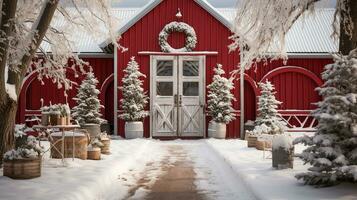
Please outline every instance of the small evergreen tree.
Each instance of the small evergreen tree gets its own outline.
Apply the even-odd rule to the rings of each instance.
[[[335,63],[325,67],[325,71],[322,73],[322,77],[325,82],[323,86],[317,89],[324,99],[316,105],[319,107],[313,112],[313,116],[319,121],[316,134],[312,137],[306,136],[296,139],[293,143],[302,143],[308,146],[299,156],[307,163],[313,165],[308,170],[310,172],[301,173],[296,175],[296,179],[302,179],[307,184],[319,187],[333,185],[343,181],[357,182],[357,53],[355,49],[347,56],[334,56]]]
[[[100,100],[98,98],[98,94],[99,96],[100,92],[96,87],[98,83],[98,81],[94,75],[95,74],[91,71],[86,74],[86,77],[82,82],[79,88],[78,87],[78,92],[75,98],[73,98],[77,103],[77,107],[76,105],[73,109],[73,118],[79,122],[79,124],[99,124],[102,122],[100,110],[103,106],[100,104]]]
[[[216,68],[214,69],[215,75],[214,75],[212,83],[207,86],[208,90],[208,102],[207,100],[208,108],[208,115],[211,116],[214,121],[218,123],[225,123],[227,124],[231,121],[235,119],[235,115],[234,110],[232,107],[232,100],[235,100],[234,95],[230,92],[234,87],[232,79],[228,79],[222,76],[226,72],[222,69],[222,65],[218,64]]]
[[[282,102],[276,100],[275,96],[276,92],[274,86],[270,81],[266,81],[266,83],[260,82],[259,86],[261,90],[261,94],[258,99],[258,115],[255,122],[256,127],[254,132],[258,133],[273,134],[283,134],[286,127],[286,123],[282,119],[281,115],[278,113],[277,108]]]
[[[135,61],[135,57],[131,57],[131,59],[128,64],[124,72],[124,76],[122,80],[122,87],[118,88],[123,91],[123,99],[120,100],[122,107],[124,113],[118,116],[126,121],[141,121],[144,117],[148,116],[148,112],[144,110],[149,98],[143,88],[142,89],[143,81],[139,77],[147,77],[139,71],[139,64]]]

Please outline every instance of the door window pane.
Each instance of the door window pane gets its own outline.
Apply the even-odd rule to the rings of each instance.
[[[157,61],[157,76],[173,76],[173,61]]]
[[[157,82],[157,95],[162,96],[173,96],[173,82]]]
[[[197,82],[183,82],[183,95],[186,96],[199,96],[199,83]]]
[[[199,76],[199,61],[183,61],[183,76]]]

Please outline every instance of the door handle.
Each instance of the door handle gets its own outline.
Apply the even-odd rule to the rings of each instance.
[[[178,99],[179,107],[182,107],[182,95],[179,95],[179,101]]]
[[[178,96],[176,93],[174,96],[174,107],[178,107]]]

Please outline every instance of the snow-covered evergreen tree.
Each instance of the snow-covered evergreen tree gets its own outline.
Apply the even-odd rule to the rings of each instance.
[[[132,122],[133,121],[141,121],[144,117],[148,116],[148,112],[144,110],[149,98],[143,88],[142,89],[143,81],[139,79],[146,76],[139,71],[139,64],[135,61],[135,57],[131,57],[131,59],[128,64],[124,72],[125,73],[122,82],[123,85],[119,88],[123,93],[123,99],[120,100],[122,106],[123,114],[119,115],[119,117],[126,121]]]
[[[214,75],[212,83],[207,86],[208,90],[208,102],[207,100],[208,108],[208,115],[211,116],[214,121],[218,123],[224,123],[228,124],[231,121],[235,119],[235,115],[234,110],[232,107],[232,101],[235,100],[234,95],[230,92],[234,87],[232,79],[228,79],[222,76],[226,72],[222,69],[222,65],[218,64],[216,68],[214,69],[215,75]]]
[[[98,94],[99,96],[100,92],[96,87],[98,83],[98,81],[95,76],[93,72],[91,72],[91,71],[87,73],[86,77],[82,82],[79,88],[78,87],[78,92],[75,98],[73,98],[77,103],[77,107],[76,105],[73,109],[73,118],[79,122],[79,124],[99,124],[102,122],[100,110],[103,106],[100,104],[100,100],[98,98]]]
[[[266,83],[260,82],[259,86],[261,90],[261,95],[259,96],[258,103],[258,115],[255,122],[256,127],[254,132],[258,133],[271,134],[282,134],[286,128],[286,123],[282,120],[281,116],[278,112],[277,110],[278,106],[283,102],[278,101],[275,96],[276,92],[274,86],[274,85],[270,83],[272,82],[266,81]]]
[[[317,119],[319,123],[317,131],[315,135],[311,137],[306,136],[296,139],[293,143],[301,143],[310,146],[299,155],[305,162],[313,166],[309,168],[309,172],[297,174],[296,179],[302,179],[306,184],[319,186],[328,186],[336,184],[343,181],[357,182],[357,51],[353,50],[348,56],[334,56],[335,63],[325,67],[322,77],[325,81],[324,85],[318,89],[323,98],[318,104],[318,108],[313,112],[313,116]]]

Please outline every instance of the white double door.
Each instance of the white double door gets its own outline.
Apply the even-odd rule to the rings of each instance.
[[[205,60],[205,56],[152,56],[151,59],[151,131],[153,137],[204,137],[205,116],[204,112],[205,96],[205,71],[204,66]]]

